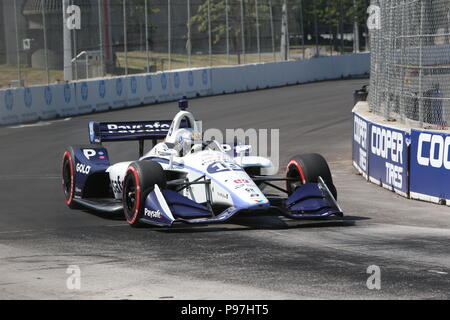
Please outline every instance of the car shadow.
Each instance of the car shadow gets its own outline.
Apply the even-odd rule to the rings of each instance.
[[[281,216],[265,216],[261,217],[234,217],[223,224],[203,224],[193,225],[178,223],[174,224],[171,228],[161,228],[150,226],[145,226],[145,228],[151,229],[157,232],[170,233],[190,233],[235,231],[250,230],[275,230],[298,229],[312,229],[338,227],[350,227],[356,225],[356,221],[369,220],[370,218],[366,217],[348,216],[341,218],[332,217],[330,218],[323,218],[295,220],[287,219]]]
[[[139,229],[146,229],[158,232],[171,233],[185,233],[208,232],[233,231],[250,230],[272,230],[295,229],[325,228],[336,227],[350,227],[356,225],[357,221],[369,220],[372,218],[360,216],[351,216],[347,215],[341,218],[336,216],[304,219],[290,219],[283,216],[271,215],[257,215],[243,214],[231,218],[226,222],[219,224],[190,224],[179,222],[174,223],[172,227],[158,227],[147,224],[143,224]],[[126,221],[122,213],[104,213],[89,209],[82,209],[82,212],[105,220],[114,221]]]

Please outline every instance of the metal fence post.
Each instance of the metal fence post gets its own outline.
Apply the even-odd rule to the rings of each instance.
[[[17,14],[17,0],[14,0],[14,8],[15,28],[16,45],[17,61],[17,74],[19,85],[22,86],[21,66],[20,52],[19,37],[19,32]]]
[[[98,14],[99,34],[99,42],[101,55],[100,56],[101,72],[103,77],[105,75],[104,68],[104,57],[103,38],[103,30],[102,11],[102,7],[101,0],[98,0]]]
[[[171,0],[168,0],[167,4],[168,6],[168,70],[171,70]]]
[[[269,9],[271,33],[271,41],[273,57],[273,60],[276,61],[275,42],[274,28],[273,13],[272,0],[269,0]]]
[[[388,33],[388,37],[387,42],[388,44],[386,50],[387,54],[386,65],[386,76],[387,78],[384,84],[385,96],[385,109],[384,116],[385,120],[390,120],[391,106],[390,100],[391,90],[390,81],[392,65],[392,46],[393,40],[392,19],[392,15],[393,9],[391,5],[391,0],[387,0],[387,4],[386,6],[388,17],[388,27],[387,25]]]
[[[209,65],[212,66],[212,42],[211,23],[211,0],[207,0],[208,2],[207,1],[208,21],[208,37],[209,61]]]
[[[260,34],[259,19],[258,0],[255,0],[255,11],[256,17],[255,15],[256,21],[256,25],[257,41],[257,45],[258,57],[260,64],[261,62],[261,55],[260,38]]]
[[[303,5],[303,0],[300,0],[300,25],[302,37],[302,59],[305,59],[305,37],[304,28]]]
[[[123,0],[123,30],[124,34],[123,38],[124,40],[124,50],[125,68],[125,75],[128,75],[128,55],[127,36],[127,25],[126,6],[126,0]]]
[[[314,20],[314,24],[315,42],[315,48],[316,56],[319,56],[319,46],[318,29],[318,25],[317,8],[316,1],[313,1]]]
[[[188,68],[191,68],[192,60],[191,54],[192,50],[191,35],[191,17],[190,4],[190,0],[187,0],[187,40],[186,47],[188,55]]]
[[[47,79],[47,84],[51,83],[50,82],[50,78],[48,62],[48,51],[47,36],[46,23],[46,19],[45,6],[44,8],[45,2],[43,1],[41,2],[41,6],[43,25],[44,45],[44,54],[45,64]]]
[[[230,54],[229,35],[229,5],[228,0],[225,0],[225,10],[226,28],[226,50],[227,64],[231,63],[230,62]]]
[[[423,29],[424,14],[425,8],[423,2],[424,1],[420,1],[420,7],[421,11],[420,15],[419,44],[419,91],[418,95],[419,103],[419,127],[423,127],[424,112],[424,108],[423,104],[424,104],[422,84],[423,76],[423,40],[424,36]]]
[[[353,9],[354,27],[354,52],[357,53],[359,52],[359,28],[357,18],[357,7],[356,0],[353,0]]]
[[[401,13],[401,42],[400,40],[401,46],[401,76],[400,101],[399,100],[400,106],[400,111],[399,109],[401,122],[405,122],[406,117],[404,89],[405,75],[405,47],[406,47],[404,30],[405,28],[405,10],[406,4],[405,0],[403,0],[402,3],[401,8],[402,6]]]
[[[148,74],[150,71],[150,61],[149,44],[148,19],[148,0],[145,0],[145,34],[146,42],[145,40],[146,46],[146,60],[147,66],[146,68]]]
[[[241,34],[242,48],[241,50],[243,54],[243,62],[245,65],[246,61],[246,56],[245,41],[244,22],[244,9],[243,0],[240,0],[241,21]]]

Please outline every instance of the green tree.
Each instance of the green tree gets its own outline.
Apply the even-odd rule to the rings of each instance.
[[[145,36],[145,0],[125,0],[126,9],[127,31],[129,41],[129,44],[137,49],[143,50],[142,44],[145,43],[143,40]],[[147,14],[150,22],[151,20],[152,22],[151,15],[159,12],[159,9],[151,7],[151,0],[148,0],[147,10]],[[118,9],[120,9],[123,13],[123,0],[112,0],[110,5]],[[152,30],[156,28],[155,24],[149,23],[149,39],[145,39],[147,40],[151,47],[152,41]]]
[[[215,45],[227,36],[226,15],[227,2],[228,4],[228,32],[231,48],[237,55],[238,63],[241,64],[241,55],[243,51],[242,45],[241,6],[241,0],[206,0],[197,8],[197,14],[192,17],[191,23],[197,25],[199,32],[208,32],[209,25],[208,20],[208,1],[210,6],[211,28],[212,40]],[[245,34],[248,36],[254,30],[248,26],[255,25],[256,13],[255,0],[243,0],[244,22]],[[270,10],[268,5],[269,1],[259,0],[258,7],[258,12],[260,21],[268,18]],[[279,3],[281,0],[272,0],[272,4]]]

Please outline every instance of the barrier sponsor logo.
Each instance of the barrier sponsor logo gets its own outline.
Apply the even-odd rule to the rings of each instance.
[[[88,86],[86,82],[83,82],[81,85],[81,90],[80,88],[81,93],[81,97],[83,101],[86,101],[88,98],[89,93]]]
[[[130,80],[130,86],[132,94],[136,94],[137,90],[137,82],[136,77],[131,77]]]
[[[203,70],[202,75],[202,81],[204,85],[207,85],[208,83],[208,74],[207,70]]]
[[[180,77],[178,72],[177,72],[175,73],[174,74],[174,85],[176,89],[177,87],[177,90],[180,86]]]
[[[44,89],[44,98],[47,105],[50,106],[52,103],[53,98],[52,91],[50,86],[46,86]]]
[[[368,149],[368,137],[369,123],[356,115],[354,115],[353,132],[353,160],[358,167],[360,171],[366,174],[368,173],[368,157],[367,153]]]
[[[417,163],[421,166],[429,167],[430,166],[434,168],[440,168],[444,167],[445,169],[450,170],[450,161],[449,152],[450,140],[450,136],[443,136],[438,134],[424,133],[420,133],[418,139],[418,145],[416,157],[417,157]]]
[[[66,104],[70,103],[71,99],[71,88],[69,84],[65,84],[64,87],[64,100]]]
[[[106,85],[104,80],[100,80],[99,82],[98,91],[99,95],[101,98],[105,98],[106,92]]]
[[[413,130],[411,138],[412,142],[411,153],[411,192],[423,194],[444,199],[450,199],[450,135],[444,133],[432,132]]]
[[[408,168],[408,146],[410,143],[409,135],[402,131],[373,124],[370,125],[370,135],[369,176],[379,181],[385,185],[406,193],[408,190],[408,178],[407,174]]]
[[[24,91],[24,103],[27,108],[31,108],[32,104],[32,94],[31,89],[27,87]]]
[[[163,90],[166,90],[167,86],[167,76],[164,72],[161,76],[161,86]]]
[[[12,110],[14,105],[14,98],[12,90],[7,90],[4,96],[5,106],[7,110]]]
[[[189,71],[188,74],[188,83],[189,87],[193,87],[194,85],[194,76],[193,71]]]
[[[147,75],[146,78],[146,87],[148,92],[151,92],[152,90],[152,77],[151,75]]]
[[[116,90],[117,96],[122,96],[123,90],[123,82],[122,78],[117,78],[116,81]]]

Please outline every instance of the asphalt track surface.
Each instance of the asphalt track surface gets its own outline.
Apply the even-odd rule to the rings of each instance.
[[[180,225],[172,229],[130,228],[121,216],[109,216],[86,211],[70,211],[63,201],[59,174],[61,157],[65,146],[87,142],[87,124],[89,120],[104,121],[118,121],[148,119],[171,119],[177,110],[175,102],[78,117],[26,126],[0,128],[0,298],[56,299],[61,298],[85,299],[96,298],[119,299],[348,299],[434,299],[450,297],[450,208],[406,199],[364,181],[351,166],[352,91],[369,81],[363,80],[332,81],[244,93],[192,99],[190,109],[206,128],[280,128],[281,163],[285,165],[289,157],[303,152],[320,152],[329,160],[339,195],[339,201],[346,214],[344,221],[290,221],[276,217],[238,217],[224,225],[192,226]],[[137,154],[137,143],[108,144],[112,161],[134,159]],[[68,290],[66,284],[68,265],[78,265],[81,270],[81,290]],[[381,290],[369,290],[366,285],[369,265],[378,265],[381,271]]]

